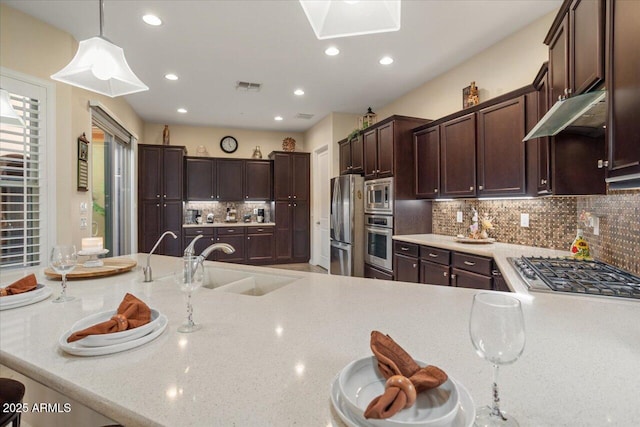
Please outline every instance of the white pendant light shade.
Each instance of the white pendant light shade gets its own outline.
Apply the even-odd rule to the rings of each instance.
[[[23,120],[14,109],[10,102],[10,98],[8,93],[5,89],[0,89],[0,122],[3,123],[16,126],[25,127],[25,124]]]
[[[76,54],[70,63],[61,70],[51,76],[52,79],[111,97],[115,97],[148,90],[149,89],[133,72],[126,61],[123,49],[101,37],[97,36],[80,42]]]
[[[400,29],[401,17],[401,0],[299,0],[302,7],[318,39],[324,39],[396,31]]]

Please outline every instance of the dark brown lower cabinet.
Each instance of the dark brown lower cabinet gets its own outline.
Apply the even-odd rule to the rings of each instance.
[[[273,231],[273,227],[250,227],[247,229],[246,246],[246,256],[247,262],[251,264],[266,263],[272,263],[275,259],[275,243]]]
[[[386,271],[377,268],[365,263],[364,268],[364,277],[373,279],[382,280],[393,280],[393,275]]]
[[[286,201],[275,201],[275,262],[308,262],[310,255],[310,233],[309,202],[299,200],[294,202]]]
[[[400,281],[416,283],[420,283],[420,273],[419,262],[418,258],[412,257],[396,254],[394,254],[394,266],[395,280]]]
[[[438,264],[428,261],[422,260],[420,262],[420,283],[427,284],[447,286],[450,286],[450,266]]]
[[[231,254],[227,254],[222,251],[215,251],[215,260],[220,261],[241,263],[245,262],[245,231],[246,227],[240,226],[232,226],[228,227],[221,227],[216,229],[216,243],[227,243],[234,247],[235,252]]]
[[[198,235],[202,235],[203,237],[198,239],[195,243],[194,248],[194,255],[198,255],[202,253],[202,251],[212,244],[216,243],[215,236],[215,230],[211,227],[200,227],[194,228],[188,227],[190,228],[184,228],[183,235],[184,235],[183,248],[186,248]],[[212,252],[207,258],[207,260],[215,260],[216,253]]]
[[[452,268],[452,272],[451,276],[452,282],[452,286],[467,288],[490,290],[493,290],[493,284],[492,277],[479,274],[455,268]]]

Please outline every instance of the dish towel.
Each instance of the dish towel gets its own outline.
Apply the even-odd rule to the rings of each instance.
[[[8,286],[4,288],[0,288],[0,297],[18,294],[31,291],[37,289],[37,281],[34,273],[22,278]]]
[[[385,392],[371,401],[364,413],[365,418],[384,419],[391,417],[404,408],[412,406],[415,401],[417,393],[437,387],[447,381],[448,377],[446,373],[439,368],[431,365],[421,368],[407,352],[395,342],[392,338],[377,331],[372,331],[371,336],[370,346],[378,362],[378,368],[380,372],[387,380]]]
[[[136,328],[145,324],[149,323],[151,316],[151,310],[146,304],[128,292],[118,307],[117,314],[110,319],[71,334],[67,339],[68,343],[79,340],[89,335],[95,335],[113,333]]]

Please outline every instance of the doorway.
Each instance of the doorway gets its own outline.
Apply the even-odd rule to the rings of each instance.
[[[131,145],[99,120],[93,120],[91,145],[92,149],[91,158],[92,190],[92,212],[91,235],[95,237],[102,237],[104,241],[104,247],[109,250],[109,256],[117,256],[131,253],[131,191],[132,185],[131,172]]]
[[[315,220],[314,225],[314,256],[315,264],[320,266],[328,271],[330,262],[330,237],[329,222],[330,208],[329,204],[330,200],[329,186],[330,182],[329,169],[330,171],[329,153],[328,146],[326,145],[314,150],[314,216]]]

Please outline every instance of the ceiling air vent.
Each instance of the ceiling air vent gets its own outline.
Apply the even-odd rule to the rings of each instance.
[[[299,114],[296,114],[295,118],[300,119],[310,120],[310,119],[314,117],[314,114],[301,113],[297,113]]]
[[[261,88],[261,84],[259,83],[245,82],[241,81],[237,81],[236,84],[236,90],[238,91],[253,92],[259,92]]]

